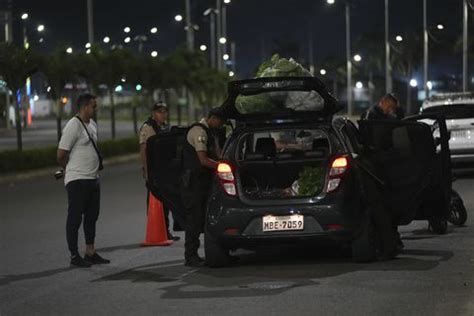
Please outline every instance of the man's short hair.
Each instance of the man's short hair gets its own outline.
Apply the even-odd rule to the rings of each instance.
[[[227,119],[226,115],[224,111],[221,107],[218,107],[211,109],[208,114],[208,118],[210,118],[213,116],[214,116],[222,120],[222,121],[226,121]]]
[[[393,94],[392,93],[389,93],[385,94],[382,98],[382,100],[391,101],[397,104],[399,103],[399,101],[397,97]]]
[[[96,96],[88,93],[84,93],[86,94],[81,94],[77,99],[77,105],[78,109],[80,109],[85,106],[89,104],[92,101],[96,99]]]

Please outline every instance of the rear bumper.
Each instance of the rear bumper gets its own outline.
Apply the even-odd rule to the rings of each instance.
[[[206,223],[206,233],[211,235],[214,240],[228,248],[253,248],[274,243],[299,242],[345,242],[352,240],[359,230],[366,218],[365,211],[361,206],[357,194],[350,192],[345,194],[340,193],[311,204],[276,206],[246,206],[235,200],[235,205],[225,207],[217,198],[214,202],[210,201]],[[267,215],[280,216],[285,216],[293,214],[304,215],[304,230],[263,232],[263,217]]]
[[[272,245],[291,244],[296,243],[298,244],[303,243],[322,244],[320,245],[335,243],[343,243],[351,241],[354,235],[353,231],[344,229],[336,231],[315,233],[299,233],[295,232],[264,235],[265,234],[253,235],[231,235],[223,234],[218,237],[218,242],[227,248],[235,249],[237,248],[252,249],[264,247]]]

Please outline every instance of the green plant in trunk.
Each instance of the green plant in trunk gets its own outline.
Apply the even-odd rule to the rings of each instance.
[[[24,86],[26,79],[36,72],[37,68],[37,60],[34,54],[32,54],[30,50],[19,48],[12,43],[0,43],[0,75],[5,81],[8,88],[13,91],[15,98],[15,119],[16,123],[17,145],[18,151],[22,151],[22,134],[20,112],[20,104],[18,100],[18,96],[22,87]]]
[[[299,173],[298,184],[298,196],[313,196],[320,191],[323,185],[324,181],[324,169],[320,167],[304,167],[302,171]]]

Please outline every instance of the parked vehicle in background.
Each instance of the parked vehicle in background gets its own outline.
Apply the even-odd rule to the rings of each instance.
[[[474,92],[468,93],[453,93],[439,94],[432,97],[423,102],[421,110],[422,114],[441,114],[445,116],[447,128],[450,133],[449,147],[451,154],[451,160],[454,167],[474,166]]]

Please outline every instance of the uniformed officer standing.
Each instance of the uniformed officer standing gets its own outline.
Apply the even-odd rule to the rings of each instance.
[[[151,137],[161,132],[168,131],[171,129],[167,123],[168,115],[168,108],[164,102],[160,101],[160,102],[154,104],[151,110],[151,116],[145,121],[140,129],[139,137],[140,151],[140,157],[142,164],[143,178],[148,182],[147,157],[147,140]],[[168,235],[168,239],[174,240],[176,241],[180,239],[180,237],[172,235],[169,229],[169,206],[164,203],[164,212]],[[149,192],[147,192],[147,206],[148,204],[148,196]]]
[[[192,125],[188,130],[186,137],[186,141],[183,150],[183,171],[181,185],[181,194],[186,214],[185,243],[185,266],[203,266],[204,260],[198,256],[198,249],[200,245],[199,237],[203,230],[207,200],[212,181],[213,172],[217,167],[217,161],[221,155],[221,150],[216,132],[223,127],[226,120],[224,112],[219,108],[215,108],[210,111],[207,118],[203,119],[198,123]]]

